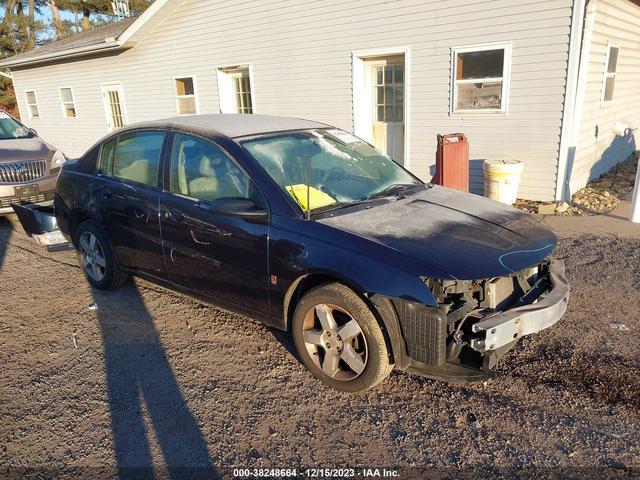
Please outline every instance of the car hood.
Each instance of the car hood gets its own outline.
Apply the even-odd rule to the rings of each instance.
[[[367,208],[337,210],[317,221],[375,242],[410,258],[423,276],[432,276],[430,272],[446,272],[451,279],[468,280],[497,277],[513,273],[540,262],[552,252],[557,242],[556,236],[546,224],[537,218],[514,208],[479,196],[437,186],[433,186],[402,199],[393,198],[379,204],[364,204]]]
[[[0,140],[0,163],[28,160],[48,160],[51,155],[50,147],[37,137],[32,138]]]

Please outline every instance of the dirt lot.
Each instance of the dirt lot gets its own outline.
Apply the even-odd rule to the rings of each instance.
[[[159,476],[205,476],[206,470],[182,470],[178,467],[211,466],[215,476],[236,467],[475,467],[490,475],[505,467],[534,472],[530,467],[554,467],[549,473],[587,474],[581,467],[599,467],[619,477],[640,464],[640,240],[587,237],[563,239],[555,256],[565,259],[574,291],[566,318],[554,328],[524,340],[503,360],[498,378],[484,383],[456,386],[396,372],[374,392],[346,397],[317,383],[298,362],[286,337],[255,322],[139,280],[119,291],[105,294],[90,290],[76,264],[73,252],[50,254],[33,246],[18,226],[0,218],[0,476],[22,477],[31,471],[46,476],[106,478],[118,475],[117,467],[153,467]],[[143,478],[153,471],[124,469],[119,474]],[[629,330],[612,329],[610,323],[623,323]],[[419,478],[425,470],[407,470]]]

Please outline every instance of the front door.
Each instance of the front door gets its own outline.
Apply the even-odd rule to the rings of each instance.
[[[165,191],[161,198],[161,225],[169,280],[200,295],[268,314],[268,289],[267,246],[268,218],[248,218],[238,215],[217,213],[215,209],[216,200],[231,198],[248,198],[264,208],[267,204],[250,179],[222,149],[210,141],[191,135],[176,133],[172,141],[170,162],[165,172]]]
[[[369,61],[372,92],[373,109],[372,136],[374,145],[379,149],[385,152],[400,164],[404,163],[404,76],[404,56],[393,56]]]
[[[161,131],[136,131],[123,134],[104,143],[101,149],[99,169],[92,191],[93,201],[100,219],[108,235],[119,263],[126,267],[161,278],[166,276],[160,231],[159,212],[159,168],[165,134]]]
[[[108,130],[111,131],[126,125],[126,119],[123,90],[121,83],[115,83],[111,84],[102,84],[102,91],[105,113],[107,120]]]

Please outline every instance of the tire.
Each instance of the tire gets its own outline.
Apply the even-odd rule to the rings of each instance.
[[[374,387],[387,377],[393,369],[393,365],[389,363],[389,356],[383,333],[372,311],[356,293],[340,283],[329,283],[314,288],[304,295],[296,307],[292,321],[292,336],[299,355],[306,368],[317,378],[329,386],[344,392],[360,392]]]
[[[88,220],[81,223],[76,230],[75,235],[75,240],[76,250],[80,267],[90,284],[96,288],[102,290],[114,289],[123,285],[129,279],[129,274],[122,271],[114,255],[109,241],[106,235],[100,227],[94,221]],[[87,250],[91,250],[91,255],[87,255]],[[99,249],[94,249],[96,245]],[[98,254],[102,251],[102,255]]]

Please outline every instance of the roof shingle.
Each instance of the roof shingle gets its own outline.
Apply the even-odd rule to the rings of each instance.
[[[12,57],[8,58],[11,62],[18,61],[24,61],[44,55],[75,49],[82,47],[104,43],[106,38],[118,38],[138,17],[131,17],[118,22],[109,24],[46,44],[42,46]]]

